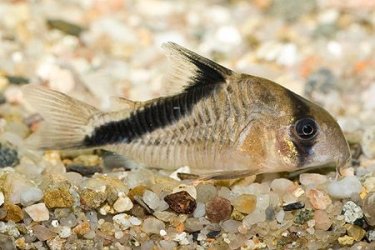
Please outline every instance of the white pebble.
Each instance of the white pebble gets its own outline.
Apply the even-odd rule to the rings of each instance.
[[[124,235],[125,234],[121,231],[116,231],[114,235],[116,239],[121,239]]]
[[[133,204],[129,197],[125,196],[126,197],[119,197],[113,205],[113,208],[118,212],[122,212],[131,210],[133,208]]]
[[[285,215],[285,211],[284,210],[280,210],[277,214],[276,212],[275,219],[276,219],[278,223],[282,223],[284,220]]]
[[[343,207],[344,218],[346,222],[352,224],[358,219],[362,218],[363,216],[363,212],[360,206],[351,201],[346,202]]]
[[[201,202],[197,202],[196,208],[193,213],[193,215],[195,218],[199,218],[204,216],[205,214],[205,204]]]
[[[49,220],[49,212],[47,208],[44,203],[39,203],[26,207],[25,209],[26,213],[33,219],[33,221],[39,222],[41,221],[45,221]]]
[[[3,205],[4,201],[4,195],[1,191],[0,193],[0,206]]]
[[[146,232],[144,233],[159,234],[160,232],[160,230],[164,230],[165,228],[165,223],[155,218],[151,217],[144,219],[144,221],[142,227],[142,231]]]
[[[352,196],[351,195],[360,193],[362,186],[360,182],[357,177],[353,176],[348,176],[339,181],[334,181],[329,184],[327,190],[330,195],[335,198],[349,198]]]
[[[113,217],[113,221],[119,225],[120,225],[122,229],[126,230],[127,229],[131,226],[131,222],[129,220],[131,216],[127,214],[123,213],[121,214],[116,215]]]
[[[52,226],[56,228],[57,227],[59,226],[59,221],[57,220],[52,220],[51,223]]]
[[[62,226],[60,229],[59,234],[60,237],[63,238],[68,238],[71,234],[71,228],[70,228],[66,226]]]
[[[150,208],[154,210],[159,207],[160,203],[161,202],[159,198],[154,192],[147,190],[146,190],[143,195],[143,200]]]
[[[164,237],[165,235],[166,237],[167,233],[163,228],[161,231],[160,229],[160,236]]]
[[[43,198],[43,191],[36,187],[30,187],[30,188],[26,190],[20,194],[20,201],[23,206],[27,206],[39,201]]]

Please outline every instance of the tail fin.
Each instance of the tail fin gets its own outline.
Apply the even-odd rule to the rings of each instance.
[[[100,111],[89,105],[78,100],[72,98],[62,93],[33,85],[27,85],[23,87],[23,93],[27,102],[31,104],[43,117],[45,120],[45,127],[40,128],[38,132],[31,136],[27,143],[29,147],[37,149],[73,149],[84,148],[83,142],[86,135],[90,135],[93,129],[92,125],[94,116],[100,113]]]

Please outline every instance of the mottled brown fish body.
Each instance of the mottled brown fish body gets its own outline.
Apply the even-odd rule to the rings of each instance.
[[[123,155],[130,161],[149,167],[171,169],[186,165],[191,167],[195,172],[207,175],[236,177],[244,175],[268,172],[291,171],[311,166],[333,162],[340,166],[344,165],[350,156],[347,143],[337,123],[324,109],[308,101],[274,82],[258,77],[236,73],[173,43],[168,43],[165,47],[172,62],[173,67],[168,80],[177,84],[184,83],[187,87],[178,94],[143,102],[134,102],[124,99],[120,99],[124,106],[123,110],[109,113],[103,113],[94,108],[58,92],[30,86],[25,93],[46,119],[48,126],[46,130],[36,137],[38,141],[33,143],[42,149],[68,149],[101,147]]]

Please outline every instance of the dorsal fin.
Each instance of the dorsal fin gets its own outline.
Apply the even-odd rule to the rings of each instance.
[[[231,70],[224,67],[214,62],[191,51],[179,45],[172,42],[167,43],[163,44],[162,48],[165,49],[167,55],[170,61],[171,66],[169,74],[167,76],[167,80],[174,84],[181,85],[185,86],[184,90],[188,91],[194,88],[206,85],[218,84],[225,83],[227,77],[233,73]]]

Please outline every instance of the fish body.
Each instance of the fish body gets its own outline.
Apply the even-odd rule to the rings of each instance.
[[[170,82],[187,86],[182,91],[174,95],[154,99],[144,102],[134,102],[123,98],[119,99],[123,107],[120,111],[104,112],[59,92],[29,85],[24,92],[27,99],[45,118],[48,126],[30,141],[38,149],[65,149],[104,148],[124,156],[130,161],[149,167],[172,170],[185,165],[189,166],[195,173],[217,177],[236,177],[253,174],[284,171],[292,171],[313,166],[333,163],[343,167],[350,157],[348,145],[339,126],[332,116],[322,108],[285,88],[267,79],[235,72],[174,43],[167,43],[164,47],[171,62],[171,71],[167,78]]]

